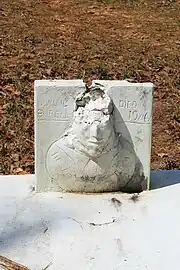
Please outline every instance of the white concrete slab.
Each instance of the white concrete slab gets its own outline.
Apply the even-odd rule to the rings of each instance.
[[[180,183],[180,171],[168,172],[157,171],[152,173],[152,183],[163,181],[165,176],[166,181],[161,186],[169,185],[172,182],[177,184],[158,189],[144,192],[140,194],[137,200],[131,200],[132,194],[125,194],[115,193],[83,195],[79,194],[57,193],[36,193],[32,190],[35,185],[35,175],[23,176],[0,176],[0,211],[1,215],[0,222],[0,254],[27,266],[33,270],[42,270],[51,262],[49,270],[69,269],[86,270],[84,269],[109,270],[115,269],[132,270],[146,270],[144,269],[155,270],[179,270],[180,238],[179,230],[180,224],[180,213],[179,209],[180,201]],[[172,180],[176,177],[176,181]]]

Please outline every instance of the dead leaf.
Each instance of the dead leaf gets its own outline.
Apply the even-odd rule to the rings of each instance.
[[[158,155],[160,158],[167,157],[168,157],[168,154],[164,153],[158,153]]]
[[[25,266],[23,265],[11,260],[6,257],[0,255],[0,266],[4,267],[3,268],[3,269],[12,270],[30,270]],[[1,267],[0,269],[2,269]]]
[[[19,161],[19,154],[14,153],[13,155],[12,153],[12,158],[15,162]]]
[[[29,173],[21,168],[17,168],[15,171],[16,174],[21,175],[25,175]]]
[[[20,95],[20,91],[18,91],[16,87],[12,84],[8,84],[10,85],[6,85],[4,88],[4,90],[9,92],[11,94],[18,96]]]
[[[0,94],[4,96],[5,98],[6,95],[7,94],[2,91],[0,91]]]
[[[4,114],[6,112],[4,111],[2,106],[0,106],[0,114]]]
[[[18,168],[14,171],[17,173],[20,173],[24,170],[22,168]]]
[[[49,75],[50,77],[52,70],[51,68],[50,68],[46,70],[47,75]]]

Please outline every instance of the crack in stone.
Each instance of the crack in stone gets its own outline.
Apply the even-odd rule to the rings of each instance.
[[[112,220],[112,221],[101,223],[96,223],[92,222],[88,223],[89,225],[94,226],[104,226],[112,224],[118,221],[115,219]]]
[[[79,224],[82,230],[83,230],[83,228],[82,223],[78,221],[74,218],[70,217],[67,218]]]
[[[53,263],[54,262],[50,262],[45,268],[42,268],[42,270],[47,270]]]

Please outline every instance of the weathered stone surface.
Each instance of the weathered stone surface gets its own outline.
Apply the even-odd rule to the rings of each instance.
[[[180,212],[178,206],[180,202],[180,171],[159,171],[152,171],[151,178],[152,188],[163,187],[157,190],[143,192],[136,197],[131,194],[118,193],[90,194],[74,194],[55,192],[43,193],[39,194],[33,191],[35,180],[35,175],[24,175],[0,176],[0,211],[1,215],[0,222],[0,255],[7,257],[12,260],[26,266],[31,270],[47,269],[52,270],[90,270],[146,270],[179,270],[180,238],[178,232],[180,225]]]
[[[60,191],[91,192],[115,191],[120,190],[130,192],[136,192],[147,188],[147,184],[149,180],[151,143],[152,93],[153,85],[150,83],[138,84],[125,81],[97,81],[89,88],[85,88],[85,84],[79,80],[68,81],[59,80],[55,81],[35,81],[35,99],[36,163],[37,191],[54,190]]]

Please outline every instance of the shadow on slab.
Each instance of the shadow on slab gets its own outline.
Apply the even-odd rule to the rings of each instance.
[[[12,211],[11,208],[8,212],[8,205],[7,201],[3,202],[7,205],[7,212],[1,212],[1,218],[6,220],[0,221],[0,255],[5,254],[11,250],[21,250],[24,248],[28,248],[28,243],[32,243],[32,245],[38,247],[44,240],[44,243],[48,242],[48,235],[52,225],[57,222],[61,222],[63,227],[65,223],[70,222],[70,226],[74,220],[68,217],[75,216],[74,210],[69,208],[69,206],[61,208],[61,200],[58,202],[60,211],[58,211],[58,207],[54,207],[54,201],[48,200],[34,200],[30,198],[17,201],[14,207],[16,213],[13,216],[11,213]],[[61,227],[58,227],[59,231],[61,230]]]
[[[150,190],[157,189],[173,185],[178,184],[180,183],[180,170],[153,170],[155,171],[151,171],[150,180]]]

